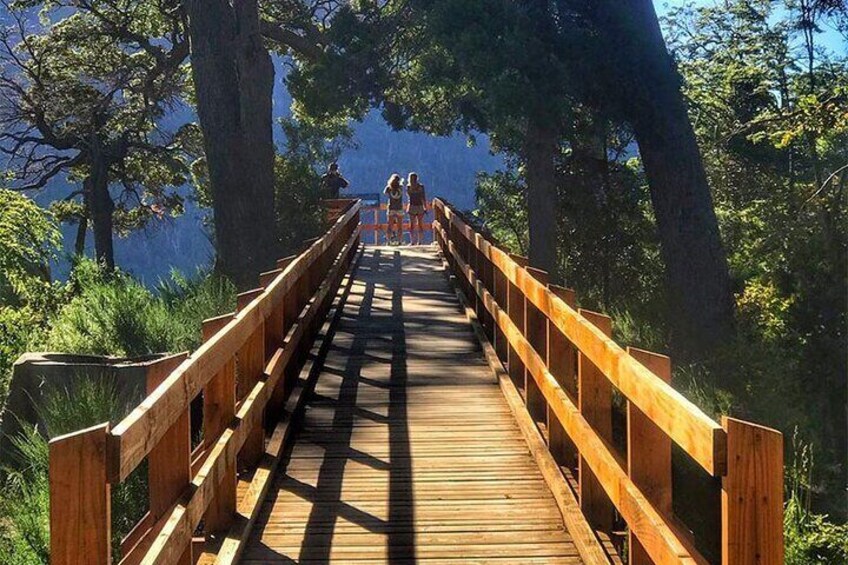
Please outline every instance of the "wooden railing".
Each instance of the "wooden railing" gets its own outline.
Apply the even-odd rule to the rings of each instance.
[[[146,460],[149,505],[147,514],[121,543],[121,563],[192,563],[197,554],[195,534],[224,535],[231,530],[244,535],[245,508],[255,513],[272,471],[266,460],[280,455],[284,442],[275,423],[288,411],[292,398],[296,396],[298,371],[359,245],[359,201],[348,201],[336,207],[333,226],[302,253],[279,261],[277,270],[260,275],[260,288],[239,295],[237,312],[204,322],[204,343],[196,352],[169,357],[148,374],[149,396],[114,428],[105,424],[50,440],[50,503],[51,561],[55,564],[112,563],[110,488],[123,482]],[[202,407],[202,438],[192,450],[191,407],[201,397]],[[241,498],[237,501],[237,480],[243,483]],[[238,553],[227,548],[225,539],[220,551]]]
[[[361,228],[363,235],[363,240],[367,243],[378,245],[387,241],[388,221],[386,216],[387,212],[386,204],[375,206],[363,206],[362,211],[363,222]],[[423,225],[423,229],[425,236],[427,242],[432,241],[432,222],[425,221]],[[402,233],[408,233],[411,231],[411,224],[407,215],[405,215],[402,225]],[[425,216],[425,220],[432,214],[432,208]]]
[[[444,200],[435,200],[434,234],[451,270],[508,377],[521,392],[527,411],[539,428],[564,480],[570,483],[586,521],[600,535],[613,536],[616,520],[623,520],[627,527],[629,564],[709,562],[697,548],[700,542],[675,515],[673,508],[690,501],[673,501],[672,468],[672,443],[711,476],[720,479],[720,562],[726,565],[783,563],[783,441],[780,432],[724,416],[720,426],[670,386],[671,369],[669,357],[631,348],[624,349],[611,339],[612,320],[601,314],[577,308],[574,291],[547,283],[547,273],[527,266],[526,258],[507,254],[474,228]],[[614,389],[624,398],[626,415],[622,449],[614,437]]]

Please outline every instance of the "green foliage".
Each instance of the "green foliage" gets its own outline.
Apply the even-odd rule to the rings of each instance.
[[[193,278],[188,278],[174,270],[169,281],[161,281],[157,288],[157,292],[159,299],[169,313],[169,322],[173,329],[169,333],[169,349],[174,352],[197,349],[201,342],[201,329],[202,321],[235,310],[237,289],[229,280],[217,274],[198,271]]]
[[[813,491],[834,492],[844,490],[846,452],[845,413],[848,306],[845,291],[848,280],[848,211],[845,207],[846,171],[839,171],[848,161],[848,61],[841,55],[827,52],[817,45],[817,29],[829,24],[827,11],[806,10],[796,2],[739,1],[713,7],[673,9],[664,24],[681,72],[714,197],[736,291],[740,332],[739,342],[702,370],[708,375],[720,370],[734,375],[734,410],[753,415],[786,432],[797,426],[802,437],[815,444],[821,460]],[[816,503],[823,504],[838,497],[825,495]],[[844,514],[845,508],[831,508]]]
[[[52,216],[24,195],[10,190],[0,189],[0,305],[19,305],[25,302],[39,302],[50,288],[49,261],[54,258],[61,241],[61,235]]]
[[[116,273],[86,286],[68,304],[61,308],[51,326],[46,345],[51,350],[66,352],[103,355],[134,356],[169,350],[173,326],[169,311],[150,291],[127,275]]]
[[[79,222],[83,217],[99,223],[105,218],[92,212],[95,200],[107,199],[116,233],[125,234],[156,219],[183,212],[183,199],[175,190],[189,180],[188,162],[193,158],[192,126],[183,126],[167,131],[162,119],[185,101],[187,69],[182,63],[189,50],[177,14],[150,0],[76,2],[60,0],[22,0],[6,4],[7,26],[0,33],[0,91],[1,95],[0,134],[15,187],[41,189],[64,175],[71,190],[51,207],[59,221]],[[38,19],[31,17],[35,7],[40,10]]]
[[[527,256],[529,243],[528,224],[526,205],[526,185],[516,169],[513,167],[507,170],[493,173],[478,173],[475,194],[478,207],[474,214],[482,219],[486,228],[493,233],[500,243],[511,252]]]
[[[786,469],[786,499],[784,515],[785,559],[787,565],[798,565],[844,563],[848,562],[848,524],[834,524],[828,520],[828,516],[814,513],[811,509],[812,504],[813,474],[813,449],[811,445],[800,440],[797,431],[793,435],[791,459]]]
[[[106,273],[91,261],[81,261],[77,266],[69,284],[77,290],[75,296],[60,309],[51,323],[45,346],[50,349],[65,352],[104,355],[135,356],[168,351],[173,352],[194,349],[200,344],[200,329],[202,320],[234,310],[236,287],[219,276],[200,272],[193,278],[187,278],[177,272],[172,273],[172,280],[159,282],[158,292],[152,292],[130,276],[120,272]]]
[[[89,378],[85,375],[79,375],[66,386],[49,388],[37,410],[47,429],[46,437],[33,427],[12,440],[17,456],[3,468],[4,483],[0,487],[0,563],[31,564],[49,562],[49,494],[48,471],[49,465],[48,438],[105,422],[117,422],[130,411],[130,403],[119,395],[113,383]],[[146,483],[143,473],[136,472],[113,491],[112,501],[113,523],[113,543],[117,548],[120,541],[143,515],[147,499]]]

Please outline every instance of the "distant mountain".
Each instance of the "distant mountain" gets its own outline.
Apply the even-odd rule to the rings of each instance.
[[[470,148],[464,136],[437,137],[419,133],[393,131],[375,111],[364,120],[354,128],[357,147],[345,152],[339,160],[340,168],[351,183],[351,193],[367,193],[380,192],[391,173],[397,172],[405,176],[410,171],[417,171],[428,190],[428,196],[443,196],[462,208],[474,207],[473,189],[475,176],[478,171],[493,171],[502,161],[489,153],[488,138],[479,135],[475,147]],[[152,285],[160,278],[167,278],[172,267],[189,274],[211,263],[214,253],[203,220],[210,211],[199,209],[189,201],[185,214],[179,218],[163,220],[125,238],[115,239],[116,264]],[[288,115],[291,101],[283,83],[283,76],[279,73],[275,97],[275,111],[281,116]],[[64,229],[66,246],[73,246],[75,226]],[[57,275],[62,276],[67,269],[66,263],[57,266]],[[50,198],[47,193],[37,199],[44,205]],[[89,232],[89,244],[93,238]]]

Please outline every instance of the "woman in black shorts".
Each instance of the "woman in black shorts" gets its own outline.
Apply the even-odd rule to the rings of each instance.
[[[410,217],[410,239],[412,245],[419,245],[424,243],[424,233],[423,226],[424,216],[428,209],[424,184],[420,184],[417,173],[411,172],[408,177],[408,183],[407,188],[408,200],[407,211]]]

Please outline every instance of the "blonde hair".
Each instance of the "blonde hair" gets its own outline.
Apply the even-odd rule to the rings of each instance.
[[[401,177],[399,174],[395,173],[390,176],[390,177],[387,183],[387,187],[396,187],[394,186],[400,187]]]

